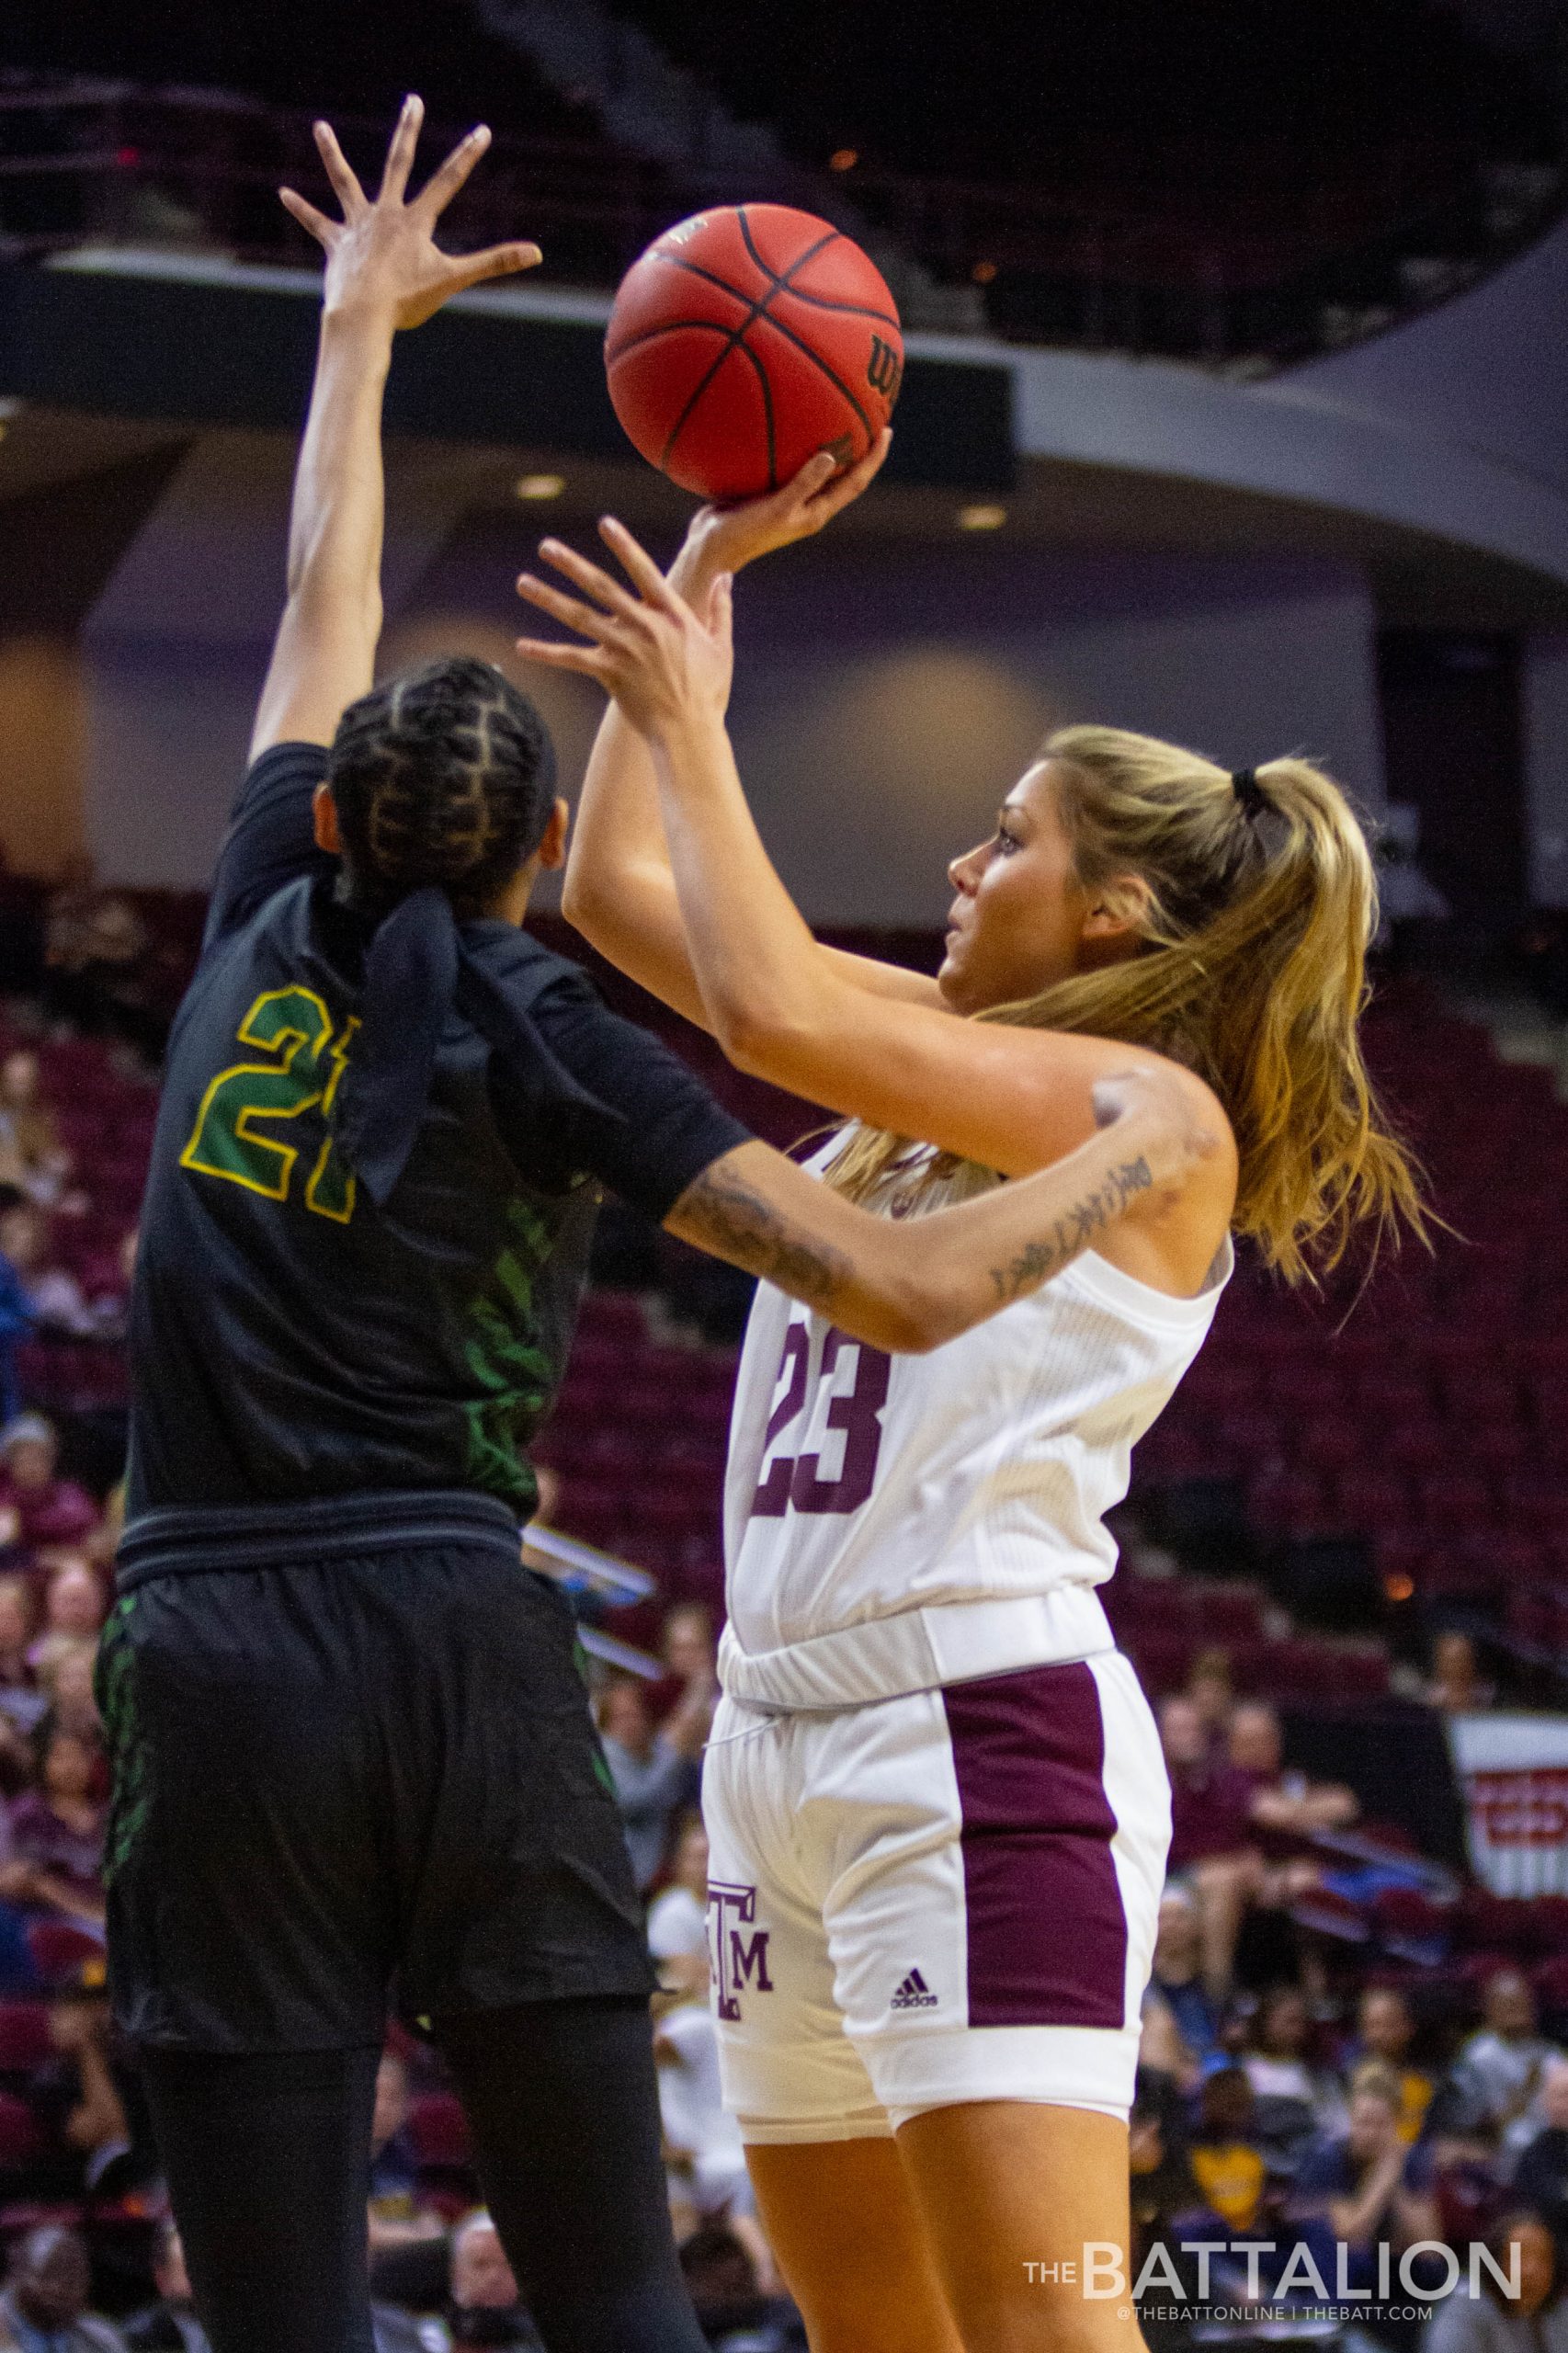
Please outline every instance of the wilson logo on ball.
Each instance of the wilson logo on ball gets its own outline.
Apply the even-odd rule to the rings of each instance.
[[[903,364],[901,356],[879,336],[873,335],[871,341],[871,355],[867,369],[867,382],[888,402],[890,408],[896,398],[902,379]]]

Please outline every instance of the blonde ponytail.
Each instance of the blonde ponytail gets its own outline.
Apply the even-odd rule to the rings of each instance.
[[[1234,1129],[1241,1164],[1233,1223],[1292,1284],[1336,1263],[1357,1227],[1395,1239],[1401,1222],[1426,1236],[1417,1172],[1381,1117],[1361,1052],[1357,1026],[1366,1000],[1365,955],[1377,923],[1377,884],[1365,836],[1342,790],[1307,759],[1276,759],[1255,770],[1256,790],[1237,791],[1227,770],[1160,740],[1107,727],[1075,726],[1052,734],[1040,755],[1051,765],[1077,883],[1110,906],[1123,899],[1142,937],[1139,955],[1059,981],[1032,1000],[990,1009],[978,1018],[1112,1038],[1158,1050],[1199,1072],[1215,1090]],[[829,1181],[856,1199],[873,1194],[910,1148],[906,1138],[855,1130],[828,1172]]]

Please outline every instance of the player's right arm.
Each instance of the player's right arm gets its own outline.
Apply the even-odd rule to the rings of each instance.
[[[651,749],[611,699],[601,720],[574,820],[563,888],[562,909],[574,926],[621,971],[699,1027],[712,1028],[692,965],[660,810],[658,782]],[[704,507],[694,518],[669,577],[673,587],[695,609],[703,609],[717,580],[761,556],[814,535],[869,487],[886,458],[892,436],[885,432],[861,464],[836,474],[832,458],[819,454],[778,493],[732,508]],[[926,975],[816,944],[824,968],[872,993],[933,1006],[942,1002],[935,982]]]
[[[712,1164],[687,1187],[664,1222],[668,1231],[697,1246],[768,1281],[819,1313],[851,1337],[892,1353],[924,1353],[951,1339],[1051,1279],[1128,1214],[1176,1195],[1187,1170],[1222,1149],[1219,1122],[1209,1123],[1177,1073],[1141,1066],[1100,1082],[1095,1089],[1096,1134],[1038,1174],[997,1187],[977,1199],[900,1223],[858,1208],[760,1142],[744,1143]]]
[[[290,188],[279,191],[285,206],[322,244],[327,257],[316,369],[294,483],[289,541],[287,598],[256,718],[247,775],[215,873],[207,935],[210,945],[283,886],[330,863],[317,844],[312,804],[343,709],[370,688],[381,616],[380,576],[384,510],[381,413],[395,333],[422,324],[452,294],[481,280],[529,267],[540,257],[532,244],[507,244],[461,257],[445,255],[433,243],[438,217],[483,154],[490,135],[482,128],[469,134],[411,201],[404,198],[422,119],[421,102],[411,97],[398,119],[377,196],[368,199],[326,123],[315,125],[316,143],[342,210],[335,222]]]
[[[394,335],[426,321],[453,294],[485,279],[532,267],[540,257],[537,245],[510,244],[462,257],[444,255],[433,242],[438,218],[469,176],[490,142],[483,125],[469,134],[412,200],[404,200],[423,117],[422,101],[410,96],[399,119],[376,198],[368,199],[326,122],[314,125],[315,142],[344,216],[335,222],[290,188],[279,191],[285,207],[324,245],[326,266],[317,368],[295,481],[289,547],[288,597],[253,732],[251,758],[280,741],[330,743],[344,708],[369,688],[381,618],[380,575],[384,515],[381,411]]]

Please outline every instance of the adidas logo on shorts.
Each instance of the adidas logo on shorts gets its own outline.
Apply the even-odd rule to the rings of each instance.
[[[892,1997],[891,2007],[894,2010],[912,2010],[937,2006],[939,1998],[929,1990],[918,1968],[910,1971]]]

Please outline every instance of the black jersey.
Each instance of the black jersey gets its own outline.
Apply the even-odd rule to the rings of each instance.
[[[660,1221],[703,1168],[749,1137],[673,1054],[608,1010],[580,969],[503,922],[466,926],[541,1044],[537,1072],[501,1060],[457,1011],[443,1028],[426,1109],[404,1169],[383,1207],[354,1178],[329,1124],[334,1094],[353,1054],[370,925],[336,896],[337,862],[313,848],[310,801],[327,762],[319,745],[284,745],[266,753],[248,772],[218,870],[202,961],[174,1025],[142,1221],[131,1321],[132,1396],[129,1511],[302,1504],[363,1491],[481,1489],[527,1515],[536,1492],[525,1449],[551,1405],[568,1352],[601,1184]]]

